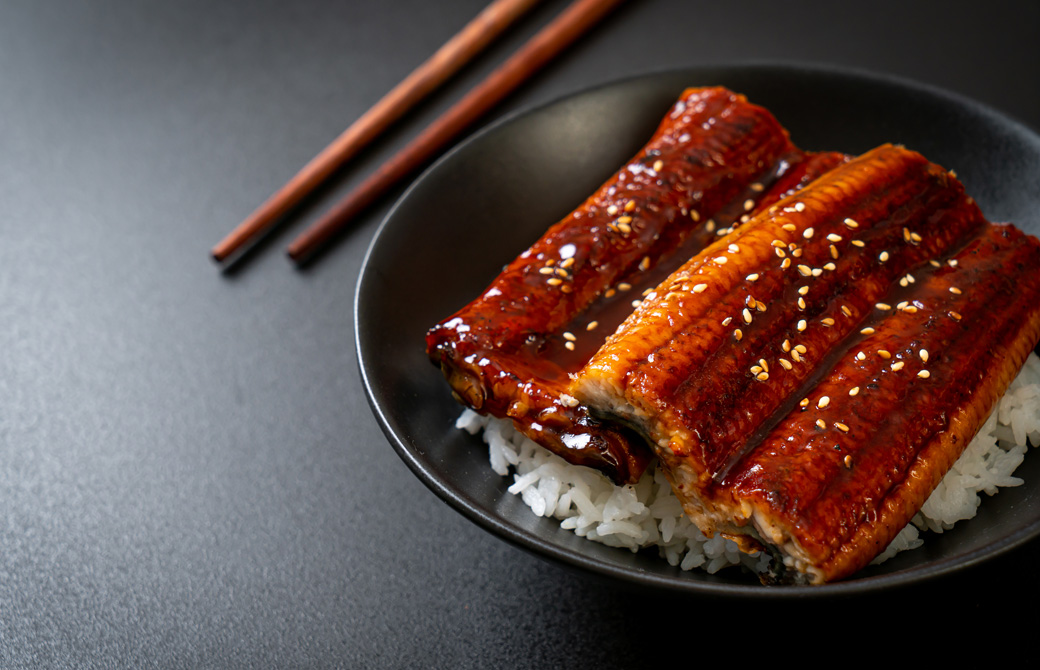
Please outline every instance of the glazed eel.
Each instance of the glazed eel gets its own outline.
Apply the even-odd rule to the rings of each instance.
[[[709,536],[720,533],[737,541],[744,550],[768,549],[774,554],[773,570],[763,581],[818,583],[842,579],[868,564],[910,520],[977,431],[1040,337],[1040,242],[1009,225],[991,225],[952,175],[907,149],[885,145],[847,163],[775,205],[691,259],[650,294],[575,377],[570,392],[596,414],[631,425],[649,440],[687,514]]]
[[[577,372],[632,309],[632,303],[703,247],[845,159],[841,153],[806,154],[795,147],[780,124],[768,111],[721,87],[685,90],[644,148],[583,204],[557,224],[503,270],[481,296],[427,332],[427,352],[432,361],[441,368],[457,400],[479,412],[512,419],[519,431],[573,463],[598,468],[619,483],[637,481],[653,455],[639,436],[623,426],[594,417],[567,392],[569,373]]]

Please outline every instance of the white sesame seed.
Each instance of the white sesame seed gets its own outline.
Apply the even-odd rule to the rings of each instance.
[[[829,396],[822,396],[818,401],[817,407],[820,409],[824,409],[829,405],[830,401]]]
[[[891,306],[886,303],[884,303],[878,302],[880,303],[876,303],[875,307],[878,309],[883,310],[890,310]]]
[[[713,260],[720,265],[728,262],[727,258],[723,256],[718,256],[720,257],[715,257]]]
[[[651,262],[649,257],[645,256],[642,260],[639,265],[639,269],[642,271],[646,271],[650,266]]]
[[[824,264],[823,269],[829,271],[833,271],[836,269],[836,265],[831,262],[827,262],[829,263]]]
[[[629,212],[633,211],[635,209],[636,205],[635,201],[634,200],[630,200],[625,204],[624,211]]]
[[[598,327],[598,321],[593,321],[589,322],[586,327],[586,331],[591,331]]]
[[[575,341],[576,340],[576,336],[572,333],[568,331],[563,333],[563,337],[567,340],[571,341]]]
[[[847,432],[849,431],[849,427],[845,424],[840,422],[835,422],[834,426],[838,429],[843,432]]]
[[[831,233],[827,235],[827,239],[831,242],[838,242],[842,240],[843,238],[839,235],[832,233]]]
[[[950,292],[956,295],[960,295],[963,293],[962,292],[959,288],[950,286],[949,290]]]
[[[812,238],[814,233],[814,229],[811,227],[805,229],[803,233],[803,237],[806,239],[810,239]]]
[[[805,345],[799,344],[794,346],[794,350],[802,354],[808,353],[807,352],[807,348]]]
[[[732,253],[739,253],[740,249],[738,245],[736,244],[732,244],[728,245],[728,250]]]
[[[821,419],[817,419],[816,424],[819,428],[824,429],[826,428],[826,423]]]
[[[889,253],[886,251],[882,251],[879,255],[879,261],[883,263],[889,260]]]
[[[833,318],[828,317],[824,317],[821,321],[824,325],[829,326],[833,326],[835,322]]]
[[[921,349],[919,353],[920,358],[924,362],[928,362],[929,358],[929,354],[928,350],[924,349]]]
[[[768,380],[769,376],[769,374],[768,373],[763,371],[757,374],[756,377],[759,381],[764,381]]]
[[[782,228],[787,231],[791,232],[795,231],[798,227],[794,224],[790,223],[786,223],[782,225]]]
[[[851,229],[858,228],[859,224],[854,220],[850,218],[844,218],[844,224]]]
[[[752,316],[750,312],[746,307],[742,311],[742,315],[743,319],[746,324],[750,324],[752,321]]]
[[[904,362],[902,361],[897,361],[891,365],[891,370],[896,371],[901,370],[904,366]]]
[[[886,359],[886,360],[891,358],[891,353],[888,351],[883,349],[879,349],[877,353],[881,358]]]
[[[821,268],[813,268],[811,273],[813,277],[818,277],[822,275],[823,271]]]
[[[632,217],[630,216],[625,215],[618,218],[618,223],[629,223],[632,221]]]
[[[569,350],[574,350],[575,346],[574,342],[570,341],[566,341],[565,343],[565,347]]]
[[[618,212],[618,207],[615,205],[611,205],[607,207],[607,213],[612,216]]]
[[[692,289],[694,293],[701,293],[708,288],[708,284],[704,283],[699,283],[694,285]]]
[[[779,362],[783,368],[784,367],[786,370],[790,370],[793,368],[793,364],[787,360],[783,358],[779,358]]]
[[[757,281],[759,278],[759,274],[755,273],[752,273],[746,277],[746,280],[752,282]]]
[[[742,338],[742,331],[739,329],[735,329],[734,332],[734,336],[737,341],[740,341]]]
[[[857,396],[860,390],[860,387],[856,386],[849,390],[849,395],[851,396]]]
[[[871,327],[866,327],[862,329],[861,329],[860,333],[862,334],[869,335],[874,333],[875,329]]]
[[[690,213],[691,219],[695,222],[699,222],[700,220],[700,214],[695,210],[691,210]]]
[[[749,211],[754,208],[755,204],[754,200],[750,199],[747,199],[744,203],[744,207],[745,211]]]
[[[917,374],[918,377],[923,378],[929,378],[930,374],[928,370],[921,369]]]
[[[807,294],[809,290],[809,286],[808,285],[804,285],[804,286],[798,288],[798,293],[803,296]]]
[[[861,248],[865,246],[864,242],[860,240],[852,240],[851,242],[854,246],[861,247]]]
[[[726,326],[727,326],[731,323],[732,319],[732,317],[726,317],[721,323],[721,325]]]
[[[797,202],[794,206],[796,211],[800,212],[804,211],[806,207],[804,203],[801,202]]]
[[[866,354],[863,352],[859,352],[856,356],[857,360],[861,361],[866,359]]]
[[[798,264],[797,268],[800,274],[804,276],[811,276],[812,270],[808,265]]]
[[[797,326],[797,330],[801,332],[805,330],[807,325],[805,320],[803,319],[804,320],[799,320]]]
[[[655,172],[659,172],[663,169],[664,165],[663,161],[661,160],[656,160],[652,167]]]

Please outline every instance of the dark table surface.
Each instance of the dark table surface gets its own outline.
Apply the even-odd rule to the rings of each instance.
[[[329,141],[479,11],[484,0],[357,2],[40,2],[7,0],[0,7],[0,513],[0,664],[4,667],[299,667],[624,667],[669,649],[732,650],[733,634],[756,631],[745,615],[766,616],[770,632],[819,613],[849,631],[871,626],[898,601],[909,611],[993,622],[1040,588],[1029,561],[1040,556],[1038,540],[973,570],[912,588],[849,600],[772,605],[684,599],[627,590],[551,565],[482,531],[432,495],[398,459],[373,418],[359,381],[351,316],[355,283],[366,246],[393,199],[370,210],[318,263],[296,270],[281,252],[289,239],[501,61],[567,3],[549,0],[339,176],[332,186],[234,268],[222,272],[208,257],[209,248]],[[675,0],[632,0],[498,108],[492,118],[620,77],[686,66],[754,61],[830,64],[888,73],[950,89],[1040,129],[1040,6],[1035,3],[704,3]]]

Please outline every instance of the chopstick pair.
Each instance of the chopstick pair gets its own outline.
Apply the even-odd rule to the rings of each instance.
[[[622,0],[575,0],[563,13],[540,31],[484,80],[290,244],[288,254],[296,262],[304,261],[328,242],[354,218],[400,181],[443,149],[458,135],[593,25]],[[376,136],[450,76],[538,0],[496,0],[462,30],[306,165],[303,169],[212,249],[212,257],[219,262],[225,260],[282,217]]]

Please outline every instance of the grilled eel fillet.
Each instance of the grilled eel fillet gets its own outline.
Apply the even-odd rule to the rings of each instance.
[[[432,361],[441,367],[458,400],[479,412],[512,419],[521,432],[571,462],[598,468],[620,483],[637,481],[652,456],[639,437],[622,426],[601,422],[566,394],[569,373],[578,371],[605,338],[632,311],[632,299],[653,286],[717,236],[845,159],[840,153],[805,154],[791,144],[786,132],[769,112],[724,88],[687,89],[669,112],[648,144],[581,206],[551,229],[507,267],[480,297],[429,331],[426,348]]]
[[[764,581],[821,583],[846,577],[869,563],[911,519],[981,425],[1040,337],[1040,242],[1009,225],[989,224],[955,178],[917,153],[885,145],[839,167],[704,250],[661,284],[607,341],[575,379],[571,393],[598,414],[623,420],[649,438],[687,514],[706,534],[732,537],[746,550],[765,548],[774,553],[773,572]]]

